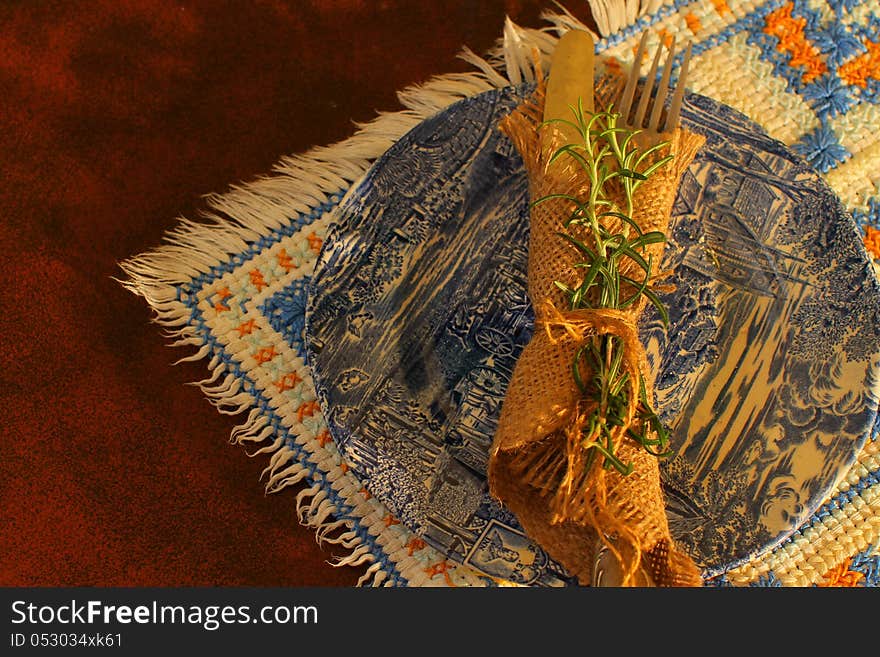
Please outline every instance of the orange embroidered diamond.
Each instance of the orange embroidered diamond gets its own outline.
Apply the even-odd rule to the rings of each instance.
[[[293,372],[287,374],[278,381],[274,382],[274,384],[280,393],[294,388],[303,380],[297,373]]]
[[[239,337],[243,337],[252,333],[255,327],[256,323],[254,319],[251,319],[238,326],[236,330],[238,331]]]
[[[613,57],[609,57],[605,62],[606,69],[612,72],[618,73],[624,71],[620,61]]]
[[[319,253],[322,246],[322,239],[316,235],[313,231],[307,238],[310,247],[316,254]]]
[[[880,79],[880,42],[875,43],[866,39],[864,43],[866,52],[842,64],[838,69],[838,75],[847,83],[865,89],[868,83],[868,78]]]
[[[876,260],[880,260],[880,231],[868,225],[865,230],[864,243],[865,246],[870,255]]]
[[[220,312],[227,311],[231,308],[225,303],[228,298],[232,296],[232,294],[226,286],[217,292],[217,296],[220,297],[218,301],[214,303],[214,307],[215,311]]]
[[[417,551],[424,549],[427,545],[423,539],[415,537],[408,542],[406,546],[408,550],[408,555],[411,556]]]
[[[296,266],[291,258],[283,248],[277,255],[277,260],[279,265],[288,273],[293,269],[297,267]]]
[[[731,13],[731,11],[726,1],[727,0],[711,0],[717,13],[722,16]]]
[[[455,586],[449,574],[448,575],[449,563],[446,561],[442,561],[431,566],[424,571],[433,579],[436,575],[441,574],[443,575],[448,586],[453,587]]]
[[[263,364],[272,360],[278,354],[276,354],[274,346],[269,347],[260,349],[255,356],[255,359],[259,364]]]
[[[805,33],[806,19],[792,16],[793,3],[787,3],[766,16],[763,32],[778,37],[777,51],[790,53],[789,65],[795,68],[803,69],[802,78],[805,83],[809,83],[819,77],[827,71],[827,67],[817,48],[807,40]]]
[[[254,269],[249,272],[249,277],[252,284],[256,287],[258,292],[259,292],[268,285],[265,281],[263,273],[259,269]]]
[[[323,447],[329,443],[330,443],[332,439],[331,435],[329,431],[325,429],[321,433],[316,436],[316,440],[321,447]]]
[[[823,581],[818,585],[821,587],[857,587],[864,577],[864,574],[856,571],[852,571],[849,569],[852,563],[852,559],[850,558],[843,563],[832,569],[823,576]]]
[[[299,422],[303,421],[304,417],[309,417],[313,416],[315,412],[319,410],[319,405],[317,401],[314,400],[302,403],[297,411],[297,417]]]
[[[703,28],[699,19],[696,15],[692,13],[685,14],[685,21],[689,30],[693,33],[696,34]]]

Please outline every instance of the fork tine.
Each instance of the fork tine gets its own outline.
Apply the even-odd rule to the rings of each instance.
[[[684,96],[689,63],[691,55],[692,44],[689,42],[680,68],[678,81],[673,95],[668,113],[664,131],[670,131],[674,129],[678,126],[680,110]]]
[[[641,91],[641,95],[632,124],[637,127],[642,127],[644,119],[656,75],[660,57],[663,48],[661,43],[657,50],[643,88]]]
[[[630,73],[618,104],[619,106],[618,110],[625,124],[628,122],[628,118],[632,108],[632,103],[641,68],[641,64],[647,45],[648,32],[646,30],[643,34],[638,46]]]
[[[674,36],[669,46],[669,51],[665,61],[663,71],[650,116],[647,127],[650,132],[656,132],[660,122],[660,118],[666,96],[668,92],[669,81],[675,53],[675,39]]]

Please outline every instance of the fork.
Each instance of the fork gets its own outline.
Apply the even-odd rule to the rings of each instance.
[[[662,129],[660,125],[661,117],[669,88],[669,81],[675,55],[675,37],[670,44],[668,56],[665,61],[650,113],[646,116],[651,99],[663,48],[662,42],[655,52],[649,72],[644,83],[641,87],[634,116],[630,117],[643,58],[647,47],[648,31],[642,35],[625,87],[615,105],[625,126],[645,130],[649,141],[653,143],[660,141],[662,133],[671,131],[678,127],[681,108],[684,96],[688,70],[691,54],[691,43],[688,43],[682,62],[678,79],[670,103]]]

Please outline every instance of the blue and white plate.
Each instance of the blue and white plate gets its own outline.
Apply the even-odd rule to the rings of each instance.
[[[659,411],[670,428],[675,456],[661,463],[671,531],[708,575],[717,574],[774,546],[791,534],[817,507],[853,461],[875,422],[880,374],[880,290],[855,225],[827,185],[808,164],[739,113],[705,97],[689,95],[682,114],[685,126],[708,137],[705,146],[684,175],[675,205],[663,269],[672,269],[674,289],[663,296],[672,320],[667,332],[655,314],[647,313],[639,325],[656,378]],[[389,150],[342,203],[315,269],[307,315],[307,349],[319,398],[333,438],[366,487],[404,523],[451,558],[494,576],[536,586],[569,583],[570,579],[487,493],[486,470],[488,453],[511,372],[532,331],[533,316],[526,290],[529,191],[521,160],[496,125],[529,90],[509,88],[465,99],[416,127]]]

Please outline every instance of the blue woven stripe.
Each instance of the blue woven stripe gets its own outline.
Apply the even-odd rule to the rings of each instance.
[[[851,571],[863,573],[864,579],[859,583],[865,587],[880,587],[880,543],[876,543],[875,545],[856,555],[853,559],[850,566]]]
[[[847,504],[851,503],[853,499],[869,488],[880,483],[880,468],[870,473],[853,486],[846,491],[840,493],[832,498],[815,513],[810,519],[809,524],[812,525],[831,514],[833,511],[838,510]]]

